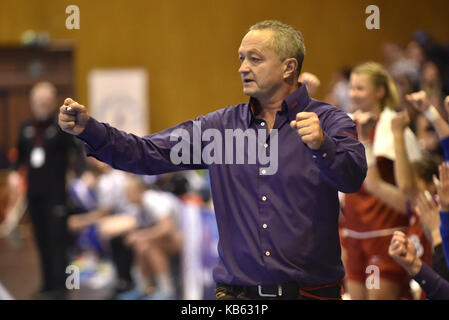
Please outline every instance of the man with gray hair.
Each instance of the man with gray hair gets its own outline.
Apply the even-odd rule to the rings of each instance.
[[[209,169],[214,205],[219,233],[219,260],[213,274],[216,285],[216,299],[341,299],[341,281],[344,276],[338,230],[339,203],[337,192],[357,192],[365,178],[367,167],[363,145],[358,141],[355,123],[342,111],[327,104],[310,98],[305,86],[298,82],[305,51],[303,37],[295,28],[278,21],[263,21],[252,26],[244,37],[238,50],[241,65],[239,69],[244,93],[250,97],[248,102],[224,108],[157,133],[140,138],[115,129],[90,117],[85,107],[67,97],[60,109],[59,124],[63,130],[75,135],[86,143],[87,153],[119,169],[149,175],[188,169]],[[278,170],[268,173],[260,156],[255,163],[248,163],[250,148],[242,151],[246,161],[242,164],[219,161],[208,163],[200,156],[210,150],[211,138],[203,138],[199,146],[187,138],[197,135],[199,130],[215,129],[214,140],[226,145],[225,130],[255,133],[258,153],[275,159]],[[185,147],[176,151],[191,151],[188,155],[191,161],[172,163],[172,151],[180,142]],[[215,152],[214,156],[221,160],[229,155]],[[178,142],[179,134],[173,139],[175,132],[183,132],[182,141]]]
[[[303,36],[300,31],[291,26],[275,20],[266,20],[257,23],[249,28],[249,31],[258,31],[265,30],[272,31],[271,46],[277,54],[281,61],[292,57],[296,59],[298,63],[298,67],[295,73],[295,77],[299,77],[305,55],[305,48]]]
[[[35,84],[30,91],[30,97],[31,117],[21,125],[18,137],[18,162],[12,165],[14,170],[9,175],[19,175],[15,170],[22,168],[26,169],[27,181],[27,202],[40,260],[41,278],[42,283],[40,290],[31,298],[40,299],[66,299],[65,272],[68,264],[67,249],[68,243],[66,193],[66,174],[69,167],[69,158],[76,153],[77,161],[72,162],[82,164],[80,147],[76,145],[76,139],[61,131],[56,122],[57,90],[51,82],[42,81]]]

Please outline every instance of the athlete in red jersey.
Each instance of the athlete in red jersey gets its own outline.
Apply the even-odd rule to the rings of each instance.
[[[407,232],[409,221],[406,208],[407,198],[395,185],[394,165],[395,155],[393,136],[391,129],[391,121],[395,114],[394,110],[398,104],[397,92],[392,79],[381,65],[374,63],[365,63],[355,68],[351,75],[350,86],[350,96],[357,111],[354,115],[354,120],[358,122],[360,138],[365,144],[369,169],[367,179],[359,192],[352,194],[346,194],[343,210],[345,218],[341,234],[346,251],[347,288],[352,299],[398,299],[402,294],[403,289],[409,278],[407,274],[388,254],[388,249],[392,235],[397,230]],[[416,139],[409,128],[405,133],[406,144],[409,157],[413,160],[419,159],[420,155]],[[368,283],[378,276],[378,283],[374,282]],[[369,185],[368,181],[376,181]]]

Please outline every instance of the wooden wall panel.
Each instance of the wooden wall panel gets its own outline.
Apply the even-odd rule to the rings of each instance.
[[[75,59],[76,98],[82,103],[87,103],[87,73],[94,67],[129,67],[142,66],[148,70],[150,79],[151,128],[156,131],[227,105],[245,101],[239,81],[237,51],[241,39],[249,25],[263,19],[278,19],[294,25],[302,31],[306,40],[307,54],[303,70],[314,72],[322,79],[323,86],[316,96],[322,97],[326,86],[334,72],[345,66],[351,66],[362,61],[381,59],[381,44],[385,41],[396,41],[405,44],[417,28],[424,28],[441,40],[449,40],[449,6],[447,0],[414,1],[400,0],[379,1],[353,0],[306,0],[228,0],[224,1],[124,0],[97,1],[87,0],[2,0],[0,11],[0,43],[17,43],[23,31],[27,29],[47,30],[53,39],[71,40],[76,46]],[[65,25],[65,7],[70,4],[78,4],[81,14],[81,30],[66,30]],[[367,30],[365,26],[365,8],[370,4],[378,4],[381,12],[381,30]]]

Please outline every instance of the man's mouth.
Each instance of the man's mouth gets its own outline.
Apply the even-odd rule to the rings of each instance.
[[[245,79],[244,78],[243,83],[249,83],[255,81],[251,79]]]

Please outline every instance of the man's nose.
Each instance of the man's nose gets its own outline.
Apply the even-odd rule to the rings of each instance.
[[[240,67],[238,71],[240,71],[238,72],[242,74],[244,73],[248,73],[249,71],[248,64],[247,66],[246,60],[243,60],[241,63]]]

